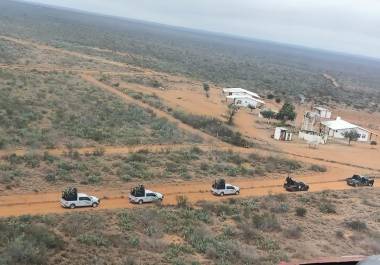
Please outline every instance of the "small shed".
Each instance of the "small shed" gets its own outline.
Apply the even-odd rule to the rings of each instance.
[[[282,127],[276,127],[275,129],[274,138],[275,140],[286,141],[291,141],[292,139],[292,133],[288,128]]]
[[[315,106],[317,107],[313,107],[313,112],[317,113],[318,115],[319,113],[320,118],[325,119],[330,119],[332,114],[332,112],[326,108],[321,107],[319,106]]]

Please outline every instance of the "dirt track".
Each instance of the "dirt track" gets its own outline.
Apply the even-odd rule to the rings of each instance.
[[[9,196],[0,196],[0,217],[15,216],[30,214],[64,213],[70,211],[62,208],[59,206],[60,193],[46,193],[20,194]],[[210,182],[200,181],[194,181],[192,182],[187,182],[164,184],[153,184],[148,186],[152,189],[163,192],[165,196],[164,205],[175,205],[177,195],[185,195],[192,204],[202,200],[213,201],[221,200],[221,198],[211,195],[209,191],[210,187]],[[241,193],[238,197],[261,196],[271,194],[287,193],[282,186],[283,182],[283,178],[277,179],[252,179],[242,178],[240,179],[230,179],[231,183],[235,184],[241,187]],[[344,178],[353,171],[349,169],[342,170],[337,168],[327,173],[305,176],[296,178],[310,184],[310,192],[316,192],[328,189],[340,190],[347,189],[352,189],[344,183]],[[95,210],[125,208],[142,207],[137,205],[130,204],[127,198],[129,190],[114,189],[100,191],[98,190],[88,190],[84,191],[95,195],[102,199],[101,206],[96,209],[77,209],[74,211],[89,210]],[[375,187],[380,187],[380,185],[375,182]]]

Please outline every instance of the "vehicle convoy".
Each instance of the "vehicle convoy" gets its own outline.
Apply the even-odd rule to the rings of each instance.
[[[286,190],[290,192],[303,191],[308,191],[309,187],[308,185],[302,182],[299,182],[294,180],[290,177],[288,176],[286,179],[286,181],[283,186]]]
[[[82,193],[78,193],[76,188],[69,187],[62,192],[61,202],[60,200],[61,205],[65,208],[70,208],[72,209],[78,207],[98,207],[100,203],[100,199],[94,196],[90,196],[86,194]]]
[[[370,178],[366,176],[356,175],[356,174],[351,177],[352,178],[347,178],[346,181],[349,186],[357,187],[358,186],[373,186],[374,184],[374,179],[370,179]]]
[[[211,191],[214,195],[224,196],[225,195],[238,195],[240,192],[240,188],[236,186],[227,183],[226,184],[224,179],[218,179],[220,180],[215,180],[215,181],[212,186]]]
[[[132,189],[128,197],[130,202],[135,203],[141,204],[144,203],[154,202],[158,201],[162,201],[164,197],[163,194],[156,192],[148,190],[147,191],[143,185],[139,185],[139,186],[132,188]]]

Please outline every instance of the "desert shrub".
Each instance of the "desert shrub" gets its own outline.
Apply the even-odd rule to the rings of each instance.
[[[351,221],[345,221],[345,225],[349,228],[353,230],[359,231],[363,231],[368,229],[367,224],[363,221],[357,220],[353,220]]]
[[[105,220],[103,216],[98,215],[94,214],[86,214],[86,215],[79,213],[74,213],[65,217],[63,224],[62,222],[61,230],[66,234],[72,236],[78,236],[82,234],[84,234],[91,231],[96,231],[101,230],[103,229],[105,224]]]
[[[302,233],[302,229],[300,227],[296,226],[292,226],[287,228],[283,231],[285,237],[293,239],[297,239],[301,237]]]
[[[46,181],[51,182],[55,182],[56,180],[56,174],[54,173],[48,173],[45,177]]]
[[[189,204],[188,199],[185,195],[180,195],[176,197],[176,204],[178,208],[189,208]]]
[[[103,147],[99,147],[97,148],[93,151],[92,155],[97,156],[103,156],[105,153],[105,149]]]
[[[35,246],[33,242],[26,240],[22,237],[18,237],[13,241],[9,243],[9,245],[0,256],[0,260],[4,265],[23,264],[27,265],[32,264],[40,265],[43,264],[47,264],[47,256],[45,248],[40,248]]]
[[[319,204],[319,209],[322,213],[329,214],[336,213],[336,207],[332,202],[328,201],[324,201]]]
[[[297,207],[296,210],[296,215],[300,217],[302,217],[306,216],[307,210],[306,208],[302,207]]]
[[[88,183],[93,184],[97,184],[101,182],[102,180],[101,176],[95,175],[91,175],[87,177],[87,179]]]
[[[281,229],[281,227],[276,217],[274,214],[265,213],[261,215],[259,214],[255,214],[252,218],[253,225],[258,229],[269,232],[282,230]]]
[[[337,230],[335,233],[336,237],[341,239],[344,238],[344,232],[340,230]]]
[[[200,169],[203,171],[207,171],[209,168],[209,164],[204,162],[202,162],[200,166]]]
[[[39,224],[37,225],[32,223],[34,218],[35,217],[26,216],[15,219],[8,222],[4,222],[0,223],[0,228],[1,232],[0,239],[1,240],[0,247],[6,247],[0,250],[0,263],[12,265],[15,264],[46,264],[48,259],[47,254],[48,250],[61,249],[63,246],[63,240],[53,232],[49,230],[45,224]]]
[[[236,146],[245,147],[253,146],[254,144],[246,140],[240,133],[233,130],[228,126],[218,119],[205,116],[201,116],[187,113],[180,111],[174,111],[174,117],[191,126],[196,129],[199,129],[209,134],[217,137],[226,142]]]
[[[124,230],[130,230],[132,229],[135,222],[135,218],[132,214],[127,211],[123,211],[118,215],[119,223],[119,227],[120,227]]]
[[[145,163],[133,161],[134,162],[129,162],[122,165],[120,169],[118,170],[117,174],[125,180],[132,178],[144,179],[149,178],[153,175],[152,174],[147,168]]]
[[[284,203],[280,203],[282,204],[279,204],[275,206],[270,209],[272,211],[270,212],[277,213],[285,213],[289,211],[289,206],[286,204]]]
[[[103,235],[99,234],[95,234],[87,233],[81,235],[77,238],[80,243],[87,245],[101,246],[105,246],[109,245],[109,242]]]
[[[370,145],[377,145],[377,141],[372,141],[371,140]]]
[[[327,170],[327,168],[325,166],[321,165],[311,165],[309,169],[313,171],[320,172],[326,172]]]
[[[34,168],[39,167],[40,163],[40,159],[41,159],[39,155],[32,153],[27,153],[23,158],[25,162],[25,165],[29,167]]]

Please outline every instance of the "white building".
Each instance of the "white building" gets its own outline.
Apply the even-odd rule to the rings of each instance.
[[[292,133],[289,129],[282,127],[277,127],[276,126],[275,131],[273,138],[276,140],[287,141],[291,141],[292,139]]]
[[[249,96],[254,98],[261,99],[261,97],[256,93],[249,91],[245,89],[239,88],[225,88],[224,87],[223,92],[226,97],[229,96]]]
[[[374,133],[366,129],[350,123],[341,119],[340,117],[337,117],[336,120],[322,121],[321,124],[321,129],[330,137],[340,139],[344,139],[344,133],[349,131],[354,130],[359,134],[359,138],[357,140],[362,142],[374,140],[377,138],[377,134]]]
[[[228,101],[236,105],[236,106],[247,107],[251,106],[254,108],[258,108],[262,107],[265,103],[265,102],[257,98],[255,98],[245,95],[232,95],[226,97]]]
[[[325,119],[330,119],[331,117],[332,112],[331,111],[327,109],[322,107],[319,107],[315,106],[317,107],[313,107],[313,112],[317,113],[320,117],[320,118]]]

